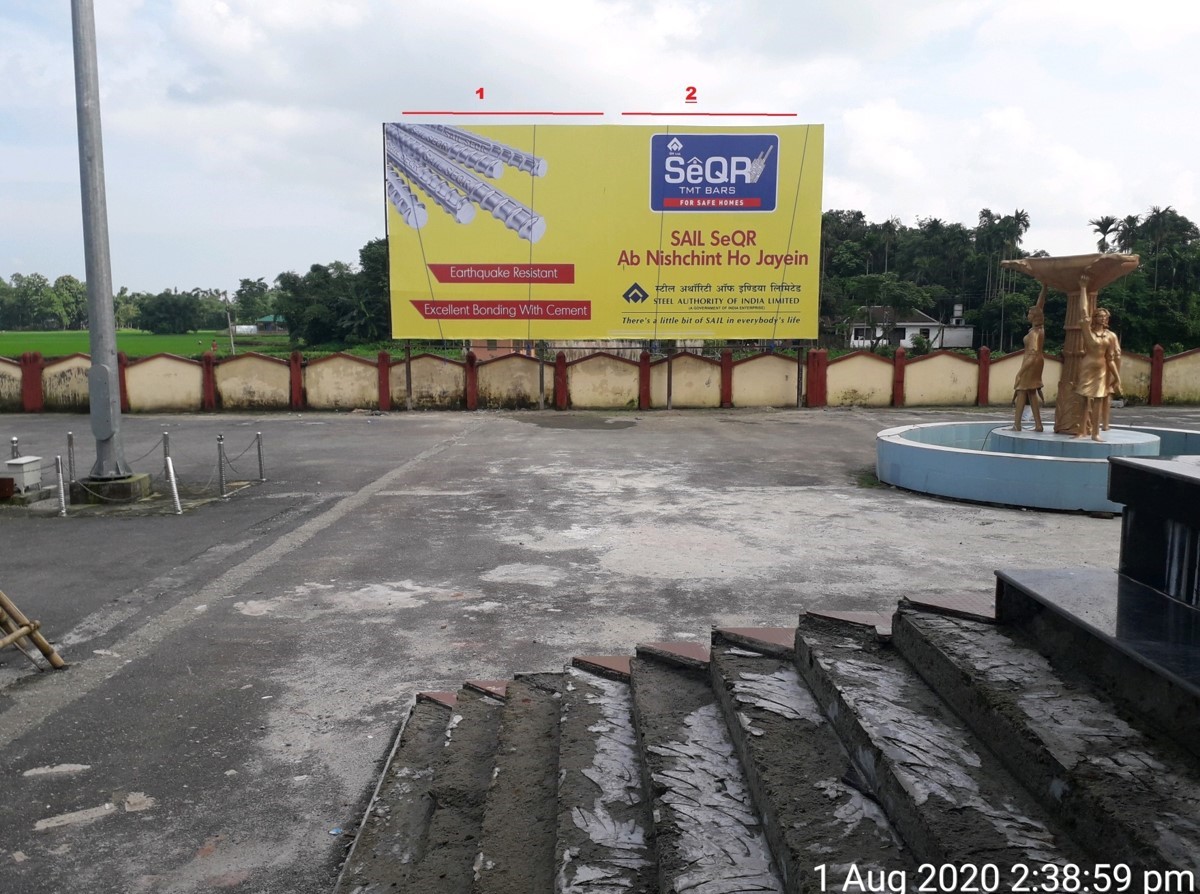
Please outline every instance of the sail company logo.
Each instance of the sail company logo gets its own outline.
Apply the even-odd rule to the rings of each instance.
[[[657,211],[774,211],[776,206],[778,175],[779,141],[777,134],[656,134],[651,137],[651,209]]]

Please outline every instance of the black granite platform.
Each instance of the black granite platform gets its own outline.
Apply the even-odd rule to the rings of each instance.
[[[1038,648],[1056,667],[1084,674],[1104,687],[1117,699],[1155,723],[1192,752],[1200,756],[1200,611],[1117,572],[1086,569],[1055,571],[997,571],[996,621],[1018,628],[1031,637]]]

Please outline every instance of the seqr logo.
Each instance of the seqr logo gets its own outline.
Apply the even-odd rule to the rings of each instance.
[[[656,134],[651,137],[651,208],[656,211],[774,211],[776,206],[779,156],[779,140],[776,134],[707,134]]]

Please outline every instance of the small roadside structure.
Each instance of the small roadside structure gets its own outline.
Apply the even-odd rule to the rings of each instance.
[[[849,329],[849,347],[870,349],[881,344],[909,349],[914,346],[914,337],[919,336],[927,340],[931,349],[969,348],[973,345],[974,327],[964,322],[961,304],[956,304],[949,324],[941,322],[918,310],[907,310],[881,305],[860,307],[851,319]]]

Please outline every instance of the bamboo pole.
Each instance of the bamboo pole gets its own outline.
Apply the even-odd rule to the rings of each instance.
[[[32,634],[36,631],[38,626],[36,622],[33,624],[20,627],[0,639],[0,649],[14,643],[18,640]]]
[[[67,664],[40,632],[35,630],[28,637],[54,668],[59,669],[65,668]],[[30,626],[30,621],[4,593],[0,590],[0,607],[21,627]]]

